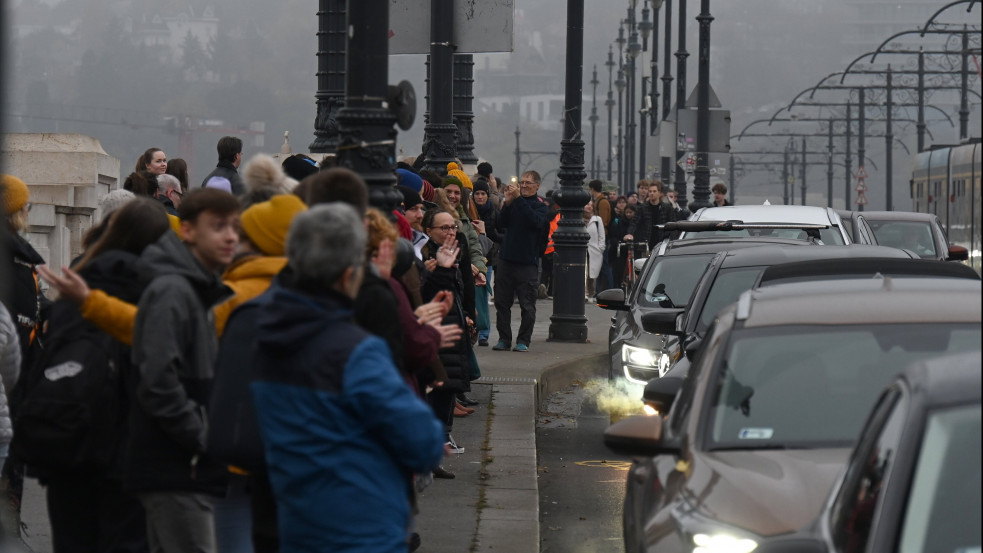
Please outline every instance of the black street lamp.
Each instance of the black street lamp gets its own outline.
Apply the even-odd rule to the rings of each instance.
[[[585,343],[588,337],[583,296],[584,292],[586,248],[588,235],[583,223],[582,210],[591,197],[584,188],[584,144],[581,138],[581,124],[584,0],[567,0],[566,82],[565,87],[564,138],[561,142],[560,170],[558,174],[560,181],[560,190],[554,197],[560,209],[561,217],[553,237],[556,251],[553,313],[550,319],[549,340]]]
[[[686,6],[687,0],[679,0],[678,30],[678,47],[675,55],[677,59],[676,86],[677,133],[675,159],[679,160],[685,153],[685,143],[679,139],[682,135],[678,126],[680,120],[679,111],[685,109],[687,95],[686,86],[686,65],[689,54],[686,50]],[[677,203],[685,209],[688,204],[686,172],[678,168],[675,172],[674,187],[677,193]]]
[[[401,203],[402,197],[395,187],[395,143],[397,132],[393,125],[397,118],[392,110],[386,107],[386,100],[389,95],[388,66],[389,0],[351,0],[348,5],[348,37],[346,69],[346,101],[337,118],[341,134],[337,157],[339,165],[352,170],[361,176],[369,187],[369,203],[388,214]]]
[[[628,138],[626,148],[627,153],[626,166],[626,182],[630,183],[633,179],[635,173],[636,125],[636,81],[637,77],[636,70],[636,61],[641,51],[637,27],[635,23],[634,6],[634,1],[632,0],[629,7],[629,26],[630,32],[627,52],[628,76],[627,134]]]
[[[671,74],[672,46],[672,9],[672,0],[665,0],[664,30],[664,72],[661,78],[663,86],[662,101],[662,112],[661,117],[663,121],[668,119],[672,109],[671,92],[673,78]],[[673,160],[669,157],[661,157],[661,178],[663,182],[668,183],[671,176]],[[660,151],[663,147],[661,143],[667,139],[663,134],[665,130],[665,126],[660,133]],[[685,197],[680,197],[681,201],[685,202]],[[675,136],[668,138],[675,140]]]
[[[709,69],[710,57],[710,28],[713,18],[710,13],[710,0],[701,0],[701,13],[696,17],[699,24],[699,56],[697,98],[697,142],[696,165],[694,175],[694,208],[710,206],[709,165],[710,117],[709,107],[710,99]]]
[[[313,153],[332,153],[336,151],[339,140],[339,132],[336,118],[338,112],[344,104],[345,91],[346,25],[346,0],[319,0],[317,37],[318,41],[317,63],[318,67],[316,73],[318,89],[315,95],[316,103],[315,138],[308,148]]]
[[[647,91],[647,84],[651,80],[653,92],[655,90],[654,79],[657,69],[655,62],[657,53],[653,53],[650,64],[653,76],[651,79],[644,75],[644,63],[642,67],[641,98],[640,120],[639,143],[639,180],[644,179],[647,174],[646,166],[647,148],[647,122],[655,104]],[[642,10],[642,21],[637,25],[642,39],[642,52],[648,52],[648,40],[651,35],[654,26],[649,17],[651,12],[648,0],[646,0]],[[654,117],[651,123],[654,129],[655,123]],[[655,41],[653,41],[653,50],[658,51],[655,47]]]
[[[590,82],[592,85],[592,100],[591,115],[588,117],[591,124],[591,165],[590,176],[592,179],[597,178],[598,170],[595,160],[596,150],[596,126],[598,119],[596,103],[596,99],[597,86],[599,82],[597,78],[597,68],[594,64],[592,80]]]
[[[472,54],[453,54],[453,112],[452,117],[456,128],[455,143],[457,155],[463,165],[472,167],[476,166],[479,160],[474,151],[474,140],[473,125],[474,121],[473,104],[474,62]]]
[[[619,189],[623,195],[626,194],[627,187],[625,180],[626,175],[623,162],[625,158],[623,148],[624,126],[623,120],[624,92],[626,84],[623,68],[619,68],[615,84],[618,90],[618,128],[617,147],[618,177]]]
[[[608,60],[604,63],[608,67],[609,79],[607,97],[605,104],[608,116],[607,166],[607,180],[611,181],[613,177],[612,170],[612,163],[613,147],[612,143],[614,130],[613,125],[613,108],[615,103],[613,97],[613,85],[612,74],[614,65],[612,48],[609,44]]]
[[[455,159],[456,154],[455,137],[458,129],[453,120],[453,53],[455,46],[453,42],[453,0],[431,0],[431,35],[429,89],[429,119],[424,129],[424,137],[423,152],[425,156],[425,168],[441,174],[445,174],[447,164]],[[381,8],[388,16],[389,4]]]

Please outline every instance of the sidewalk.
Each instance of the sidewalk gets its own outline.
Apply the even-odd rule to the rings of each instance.
[[[453,480],[437,480],[420,494],[416,528],[422,537],[421,553],[537,553],[539,549],[539,514],[535,428],[538,400],[548,397],[549,391],[564,388],[575,380],[606,374],[607,340],[611,314],[591,304],[585,305],[589,344],[547,342],[553,300],[539,300],[537,304],[537,320],[529,353],[491,351],[491,347],[475,347],[483,378],[472,383],[472,396],[480,402],[472,416],[456,419],[452,434],[465,453],[448,456],[443,466],[457,475]],[[24,541],[35,553],[52,553],[52,546],[43,491],[34,479],[27,479],[21,518],[26,526]],[[513,309],[513,333],[518,330],[519,310],[517,304]],[[492,328],[490,344],[497,342],[497,332]],[[495,318],[494,308],[490,306],[493,327]]]
[[[472,396],[480,402],[472,416],[456,419],[452,433],[457,444],[466,448],[463,454],[449,456],[442,466],[456,474],[455,480],[437,480],[420,494],[416,529],[423,538],[419,553],[536,553],[540,550],[538,482],[535,424],[539,402],[553,391],[569,386],[574,380],[606,375],[607,343],[611,314],[591,304],[586,305],[589,344],[547,342],[553,300],[539,300],[537,304],[537,322],[529,352],[494,351],[489,347],[475,347],[483,378],[472,383]],[[513,309],[513,333],[518,329],[519,312],[517,304]],[[489,340],[492,345],[498,341],[494,328]]]

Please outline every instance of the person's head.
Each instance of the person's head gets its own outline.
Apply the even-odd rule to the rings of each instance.
[[[157,197],[159,192],[159,187],[157,181],[156,174],[145,171],[138,171],[128,175],[123,185],[123,189],[130,191],[136,196]]]
[[[241,230],[240,238],[245,239],[253,250],[268,256],[284,256],[286,239],[291,223],[297,214],[308,209],[299,198],[291,194],[279,194],[266,201],[255,203],[243,210],[240,219]]]
[[[726,199],[727,192],[728,190],[726,185],[722,182],[718,182],[712,186],[711,191],[714,196],[714,203],[718,205],[722,205]]]
[[[589,189],[594,193],[599,193],[602,191],[603,183],[600,179],[593,179],[588,184]]]
[[[244,164],[242,172],[242,177],[248,191],[259,188],[271,188],[278,189],[283,193],[287,193],[292,188],[288,184],[286,175],[281,166],[271,156],[264,154],[257,154]]]
[[[593,216],[594,212],[593,206],[593,202],[589,202],[584,206],[582,214],[585,221],[589,220]]]
[[[477,205],[481,206],[486,204],[489,199],[490,188],[487,180],[482,178],[475,181],[472,197]]]
[[[663,190],[664,186],[661,181],[656,180],[651,182],[648,190],[648,194],[647,201],[651,204],[657,204],[661,202],[663,198]]]
[[[473,190],[473,183],[469,176],[461,170],[458,163],[450,162],[447,166],[447,177],[456,177],[462,185],[462,192]]]
[[[458,178],[453,176],[448,176],[443,179],[443,187],[445,195],[453,208],[456,209],[461,204],[464,186]]]
[[[369,208],[366,212],[366,225],[368,236],[366,253],[369,259],[375,260],[379,253],[380,244],[385,240],[391,241],[394,246],[399,238],[399,233],[383,212],[375,208]]]
[[[5,174],[0,177],[0,198],[2,202],[4,220],[9,230],[15,234],[22,233],[29,228],[28,217],[30,209],[29,197],[30,193],[26,184],[20,179],[11,175]]]
[[[205,188],[212,188],[232,193],[232,189],[231,182],[228,178],[220,176],[214,176],[209,178],[205,184]]]
[[[308,183],[307,198],[306,205],[311,206],[324,203],[339,202],[345,203],[355,208],[358,213],[363,216],[368,206],[368,188],[364,181],[357,173],[345,168],[336,167],[331,169],[320,171],[304,179],[303,183]]]
[[[170,230],[170,223],[164,208],[158,201],[144,197],[132,198],[109,215],[107,225],[99,237],[86,250],[85,254],[74,266],[78,271],[97,255],[110,250],[121,250],[139,256],[146,247],[155,242],[166,232]]]
[[[158,190],[158,196],[167,198],[171,201],[175,208],[179,208],[183,194],[180,182],[177,177],[165,173],[157,176]]]
[[[158,175],[164,174],[167,170],[168,162],[166,158],[166,154],[159,148],[149,148],[138,159],[135,170],[136,172],[145,171]]]
[[[482,162],[477,165],[477,173],[483,176],[487,179],[492,176],[493,172],[493,168],[491,164],[487,162]]]
[[[423,190],[423,180],[420,175],[408,169],[400,168],[396,170],[397,184],[407,187],[419,193]]]
[[[317,164],[313,159],[306,155],[298,153],[285,158],[282,163],[281,168],[284,173],[295,180],[300,181],[309,176],[319,171]]]
[[[623,213],[624,209],[628,204],[628,199],[624,196],[618,196],[613,203],[615,207],[616,212]]]
[[[541,175],[536,171],[532,170],[523,173],[519,181],[520,196],[525,197],[532,197],[536,195],[540,187],[542,180]]]
[[[443,245],[447,240],[455,237],[458,229],[458,223],[454,216],[448,211],[438,209],[429,211],[425,214],[423,222],[424,230],[433,241],[439,245]]]
[[[676,204],[678,200],[678,195],[675,189],[667,187],[665,194],[668,200]]]
[[[644,179],[637,182],[636,188],[638,196],[638,201],[643,203],[647,201],[647,198],[650,191],[650,182]]]
[[[231,262],[235,254],[238,241],[239,219],[239,203],[235,196],[228,192],[212,188],[201,188],[192,190],[184,197],[178,210],[178,215],[181,222],[181,237],[197,260],[210,271],[218,271]]]
[[[174,158],[167,161],[167,166],[166,173],[175,176],[181,184],[180,190],[183,193],[187,192],[189,185],[189,177],[187,163],[183,158]]]
[[[627,201],[628,205],[632,205],[632,206],[636,205],[639,201],[639,196],[637,193],[633,192],[627,197]]]
[[[220,138],[217,144],[218,162],[227,162],[238,168],[241,162],[243,142],[240,138],[232,136],[225,136]]]
[[[612,205],[614,205],[618,197],[619,197],[617,191],[612,191],[607,192],[607,198]]]
[[[331,202],[314,206],[294,218],[287,237],[286,252],[288,263],[294,274],[293,284],[301,290],[313,294],[321,294],[328,287],[354,299],[360,286],[363,274],[363,263],[367,239],[367,232],[361,216],[351,205],[339,202]]]
[[[403,196],[403,209],[405,217],[412,227],[418,230],[422,230],[421,225],[424,214],[423,200],[419,193],[409,187],[400,185],[397,188]]]
[[[630,204],[625,207],[624,214],[626,219],[631,219],[635,216],[636,210],[636,209],[635,205]]]

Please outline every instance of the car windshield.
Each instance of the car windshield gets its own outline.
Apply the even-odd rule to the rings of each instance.
[[[711,286],[699,317],[697,332],[702,335],[713,321],[719,311],[732,303],[736,302],[742,293],[752,288],[766,267],[760,266],[755,267],[749,267],[720,270]]]
[[[684,307],[688,305],[693,291],[701,276],[712,258],[713,254],[664,256],[654,265],[639,292],[638,303],[643,306],[652,307]]]
[[[930,415],[918,457],[918,462],[909,494],[899,549],[901,553],[932,551],[948,552],[981,551],[981,542],[981,487],[981,406],[977,404],[936,412]]]
[[[797,229],[743,229],[741,230],[723,231],[719,230],[707,231],[691,231],[684,234],[684,239],[691,239],[713,237],[758,237],[792,239],[807,241],[808,237],[806,231]],[[825,229],[820,229],[820,238],[825,245],[844,245],[845,243],[838,226],[832,226]]]
[[[920,322],[903,324],[812,326],[800,325],[736,330],[732,333],[727,352],[718,363],[716,384],[710,388],[708,449],[847,447],[854,441],[879,393],[902,368],[920,359],[980,349],[981,329],[980,324],[925,324]]]
[[[937,254],[930,223],[921,221],[881,221],[867,220],[872,229],[879,245],[911,250],[921,257],[926,258],[935,258]]]

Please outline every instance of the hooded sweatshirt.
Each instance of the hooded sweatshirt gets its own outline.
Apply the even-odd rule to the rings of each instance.
[[[217,349],[217,342],[210,309],[230,294],[217,275],[207,270],[173,233],[165,233],[159,240],[146,248],[140,258],[156,275],[140,297],[133,337],[132,360],[137,369],[133,408],[130,412],[131,431],[126,450],[125,486],[131,491],[189,491],[222,494],[225,490],[225,468],[203,455],[207,431],[205,407],[209,398]]]

